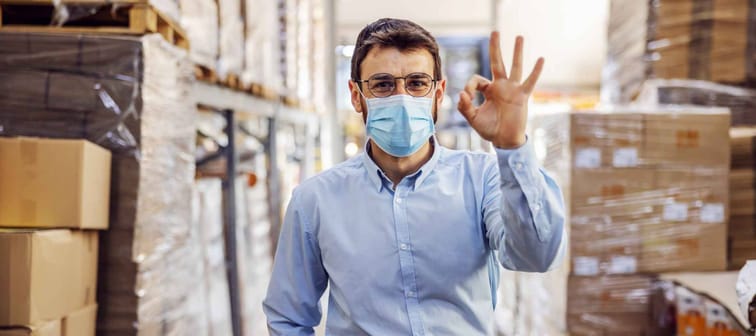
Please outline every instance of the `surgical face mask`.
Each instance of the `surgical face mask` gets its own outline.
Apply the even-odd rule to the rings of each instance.
[[[417,152],[425,143],[435,131],[432,113],[433,99],[428,97],[413,97],[409,95],[394,95],[383,98],[374,98],[366,99],[368,112],[366,127],[367,135],[385,152],[396,157],[407,157]]]

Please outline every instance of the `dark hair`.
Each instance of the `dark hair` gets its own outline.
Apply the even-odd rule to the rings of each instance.
[[[393,47],[399,49],[399,51],[419,50],[424,49],[430,52],[434,60],[434,79],[441,80],[441,62],[439,54],[439,47],[434,37],[426,30],[417,24],[408,20],[388,18],[383,18],[367,25],[358,35],[351,63],[351,74],[352,80],[360,80],[361,64],[369,52],[374,46],[383,47]]]

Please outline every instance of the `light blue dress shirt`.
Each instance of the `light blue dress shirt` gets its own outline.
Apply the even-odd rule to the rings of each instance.
[[[326,335],[465,335],[484,335],[491,332],[499,276],[497,263],[510,270],[542,273],[562,258],[565,214],[562,196],[558,184],[537,165],[532,145],[529,141],[517,150],[497,150],[496,155],[453,150],[436,145],[431,159],[415,173],[404,178],[393,191],[391,182],[365,152],[301,183],[294,191],[286,213],[275,258],[272,277],[263,306],[271,335],[314,335],[313,327],[319,324],[322,314],[319,301],[326,288],[330,284]]]

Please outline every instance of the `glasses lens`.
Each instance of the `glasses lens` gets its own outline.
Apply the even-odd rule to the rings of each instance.
[[[368,87],[372,94],[377,97],[385,97],[390,95],[394,92],[395,88],[395,79],[393,76],[386,74],[379,74],[372,77],[368,80]]]
[[[418,97],[427,95],[431,91],[433,83],[432,77],[430,75],[421,73],[417,73],[415,74],[411,74],[406,77],[405,83],[405,87],[407,91],[410,95]]]

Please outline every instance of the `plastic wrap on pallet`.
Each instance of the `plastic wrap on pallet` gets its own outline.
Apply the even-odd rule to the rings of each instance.
[[[74,2],[72,3],[62,0],[51,0],[53,7],[52,20],[51,25],[63,25],[67,23],[89,17],[95,13],[91,11],[92,6],[104,5],[119,4],[119,1],[102,1],[102,3],[82,1],[78,3]],[[149,4],[159,12],[163,14],[174,22],[180,22],[179,0],[146,0],[142,2]],[[134,2],[124,2],[125,5],[129,5]]]
[[[665,80],[658,79],[646,81],[642,86],[641,91],[637,99],[638,103],[644,105],[672,104],[679,105],[694,105],[727,107],[732,111],[732,125],[756,125],[756,89],[751,89],[725,85],[699,80]]]
[[[602,76],[602,101],[622,104],[631,101],[637,94],[643,80],[651,78],[672,79],[695,79],[742,85],[756,83],[756,1],[752,0],[611,0],[606,63]]]
[[[202,249],[202,284],[206,297],[206,304],[202,315],[206,317],[209,328],[207,335],[214,336],[231,335],[230,303],[227,273],[225,262],[222,197],[222,181],[217,178],[204,178],[196,181],[196,203],[194,207],[196,214],[195,228],[198,232]]]
[[[280,51],[281,46],[280,33],[281,29],[278,14],[278,2],[261,0],[245,0],[245,21],[246,32],[244,72],[242,79],[247,84],[255,83],[264,85],[276,91],[281,89]]]
[[[98,314],[98,334],[183,335],[202,329],[200,318],[203,298],[194,289],[194,280],[201,277],[199,242],[191,232],[191,198],[194,173],[194,122],[196,107],[191,98],[193,71],[185,52],[165,42],[159,34],[139,38],[13,33],[0,33],[0,50],[0,136],[35,136],[57,138],[85,138],[111,150],[113,154],[111,228],[101,235],[98,299],[101,308]]]
[[[567,316],[567,322],[570,335],[584,336],[591,335],[663,335],[654,332],[652,326],[651,301],[656,292],[653,278],[646,275],[606,275],[608,276],[588,277],[570,276],[568,281],[567,300],[568,311]]]
[[[558,173],[569,208],[571,271],[574,275],[588,276],[645,272],[725,270],[726,257],[726,233],[728,216],[729,132],[730,115],[726,109],[677,106],[657,108],[653,110],[618,108],[611,112],[592,111],[542,114],[532,120],[534,143],[545,167]]]
[[[272,269],[272,261],[270,207],[265,180],[265,160],[263,156],[259,156],[255,161],[258,182],[250,187],[247,180],[238,179],[237,184],[237,250],[239,261],[239,279],[243,322],[242,327],[244,335],[263,335],[267,333],[267,322],[262,307]]]
[[[219,0],[218,3],[220,32],[219,39],[219,57],[217,65],[217,74],[223,79],[232,74],[237,76],[242,74],[244,63],[244,24],[242,17],[241,0]]]
[[[547,273],[517,273],[518,300],[516,318],[516,335],[567,335],[567,288],[568,266],[564,265]]]
[[[282,26],[281,43],[281,48],[282,52],[281,59],[285,93],[292,96],[296,95],[298,86],[298,62],[303,60],[298,59],[299,39],[300,30],[298,16],[298,5],[296,0],[282,0],[284,10],[279,13]]]
[[[218,11],[218,5],[216,0],[180,0],[181,14],[181,25],[186,32],[188,38],[190,43],[190,50],[189,57],[193,62],[211,69],[215,69],[216,63],[218,56],[218,40],[219,34]]]
[[[748,260],[756,259],[756,179],[755,175],[756,167],[756,127],[741,127],[731,129],[730,136],[732,154],[730,178],[730,215],[728,231],[728,268],[732,270],[738,270],[744,266]]]

